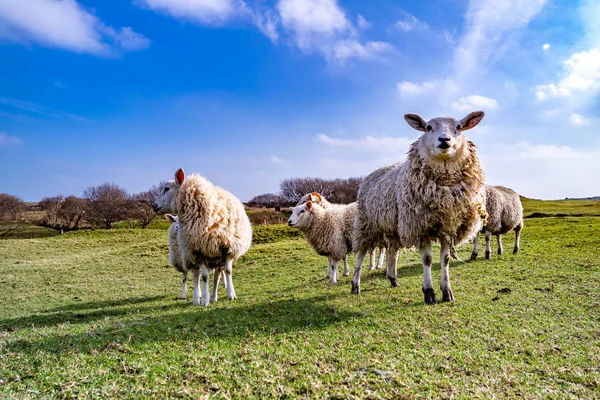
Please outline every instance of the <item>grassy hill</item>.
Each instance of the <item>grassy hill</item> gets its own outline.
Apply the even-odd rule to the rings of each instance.
[[[70,232],[54,237],[0,241],[0,398],[207,398],[281,397],[296,398],[412,398],[416,397],[507,398],[596,398],[600,389],[600,217],[528,219],[522,238],[522,253],[494,256],[492,261],[452,262],[451,274],[456,303],[424,306],[421,291],[422,270],[416,252],[401,253],[399,260],[399,288],[391,288],[381,271],[364,271],[362,295],[350,295],[350,278],[344,276],[338,286],[330,287],[325,279],[326,259],[315,254],[294,230],[282,225],[256,227],[256,244],[233,268],[238,301],[228,301],[221,287],[221,301],[206,308],[191,307],[191,293],[187,301],[178,301],[180,277],[167,263],[167,233],[161,229]],[[470,246],[462,246],[458,255],[467,260]],[[439,264],[434,267],[434,279],[439,279]]]
[[[555,216],[600,216],[600,201],[594,200],[555,200],[551,201],[545,200],[540,200],[521,197],[521,199],[524,209],[524,214],[526,217]]]

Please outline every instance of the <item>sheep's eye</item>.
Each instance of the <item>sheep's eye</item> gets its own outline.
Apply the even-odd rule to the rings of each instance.
[[[431,125],[427,125],[426,128],[427,131],[430,132],[434,129],[432,127]]]
[[[462,125],[459,124],[456,126],[456,130],[460,131],[462,129]]]
[[[305,210],[301,210],[300,213],[301,214],[305,212]]]
[[[165,194],[169,189],[169,187],[165,187],[164,192]]]

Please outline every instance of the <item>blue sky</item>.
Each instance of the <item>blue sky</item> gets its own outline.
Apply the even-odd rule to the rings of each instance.
[[[600,195],[600,2],[589,0],[425,0],[421,1],[375,0],[5,0],[0,2],[0,190],[33,201],[59,193],[80,195],[89,186],[112,181],[136,193],[172,176],[177,167],[201,174],[245,200],[263,192],[276,192],[281,179],[296,176],[347,177],[365,175],[380,166],[403,160],[410,143],[419,136],[403,120],[404,113],[415,112],[429,118],[446,114],[459,118],[476,109],[487,112],[480,126],[466,135],[477,144],[489,184],[504,184],[527,196],[544,199]]]

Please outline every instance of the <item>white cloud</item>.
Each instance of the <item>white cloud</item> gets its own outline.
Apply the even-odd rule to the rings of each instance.
[[[544,51],[545,51],[549,50],[551,46],[549,45],[551,44],[545,43],[542,47]]]
[[[352,39],[347,40],[341,40],[335,43],[333,49],[330,51],[326,51],[329,57],[332,57],[336,60],[342,62],[347,59],[353,58],[362,59],[369,59],[374,58],[387,51],[391,50],[392,46],[386,42],[367,42],[364,44]]]
[[[567,75],[564,78],[554,83],[536,86],[536,97],[538,101],[544,101],[551,97],[562,96],[570,97],[575,92],[584,92],[591,89],[596,90],[600,87],[600,47],[586,51],[575,53],[562,64]]]
[[[303,51],[309,53],[317,51],[321,53],[330,61],[336,61],[342,63],[351,58],[370,59],[390,50],[392,46],[387,42],[373,41],[361,42],[357,37],[357,30],[347,17],[345,12],[338,4],[336,0],[278,0],[277,7],[283,28],[290,33],[296,46]],[[358,22],[359,26],[365,27],[366,20],[359,18]]]
[[[403,19],[396,22],[395,27],[405,32],[409,32],[415,30],[425,30],[429,29],[429,25],[409,13],[404,12],[405,16]]]
[[[22,143],[21,139],[17,137],[11,136],[3,132],[0,132],[0,146],[4,146],[15,145]]]
[[[54,109],[26,101],[16,99],[0,97],[0,105],[7,108],[12,111],[17,111],[44,117],[62,119],[70,119],[82,122],[87,122],[85,118],[59,110]]]
[[[357,18],[357,25],[362,29],[369,29],[372,25],[370,22],[365,19],[362,15],[358,15]]]
[[[118,31],[116,31],[112,28],[107,28],[106,30],[107,34],[115,40],[119,45],[119,47],[126,51],[133,51],[146,49],[150,46],[151,42],[149,39],[142,35],[133,31],[132,27],[123,27]]]
[[[236,11],[236,5],[233,0],[139,0],[140,3],[155,11],[166,13],[176,18],[184,19],[188,19],[203,23],[221,23],[233,16]]]
[[[499,184],[509,186],[524,196],[546,199],[558,199],[568,197],[584,197],[598,195],[597,189],[600,185],[600,176],[596,173],[600,149],[580,150],[568,146],[552,145],[540,145],[524,141],[511,145],[492,146],[488,149],[479,151],[486,175],[487,184]]]
[[[269,157],[268,160],[270,162],[277,165],[285,164],[286,163],[285,160],[277,156],[273,155]]]
[[[574,125],[579,125],[577,126],[586,125],[589,123],[588,119],[579,114],[573,113],[570,116],[570,122]]]
[[[278,25],[278,19],[272,11],[268,11],[264,13],[256,12],[252,12],[252,18],[254,23],[263,34],[269,38],[272,42],[276,42],[279,38]]]
[[[515,36],[541,11],[547,0],[469,0],[466,16],[466,32],[460,41],[454,55],[454,69],[457,76],[472,80],[473,75],[480,73],[488,68],[504,54],[514,43]]]
[[[471,96],[461,97],[451,105],[455,110],[460,111],[490,110],[494,110],[499,108],[499,104],[495,99],[483,96],[477,95],[469,95]]]
[[[395,137],[382,136],[382,137],[367,136],[357,139],[346,139],[336,138],[323,134],[317,134],[316,137],[319,142],[331,148],[337,148],[352,149],[362,151],[369,151],[379,153],[405,153],[408,151],[409,147],[417,138]]]
[[[426,93],[432,92],[435,88],[435,84],[432,82],[423,82],[422,84],[418,84],[406,81],[404,81],[397,84],[397,89],[399,93],[403,96],[413,96],[420,95]]]
[[[345,13],[338,5],[336,0],[280,0],[277,5],[278,10],[283,24],[286,28],[293,30],[297,36],[299,46],[303,47],[313,34],[317,33],[326,34],[334,34],[337,32],[344,32],[350,29],[351,25],[347,19]]]
[[[135,32],[129,27],[116,29],[106,25],[90,12],[86,10],[75,0],[64,0],[60,1],[52,0],[1,0],[0,5],[0,26],[5,25],[0,31],[0,38],[19,43],[37,43],[44,46],[63,49],[79,53],[87,53],[97,55],[110,55],[116,47],[127,51],[143,49],[149,46],[150,41],[142,35]]]

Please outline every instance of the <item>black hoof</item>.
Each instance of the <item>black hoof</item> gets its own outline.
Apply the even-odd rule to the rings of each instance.
[[[443,299],[442,297],[442,302],[453,302],[454,300],[453,293],[451,289],[443,290],[442,288]]]
[[[354,294],[360,294],[360,289],[359,285],[357,285],[353,283],[352,282],[352,286],[351,293]]]
[[[502,255],[504,253],[500,250],[499,249],[497,254],[499,255]]]
[[[471,262],[472,261],[475,261],[477,259],[478,253],[474,252],[473,252],[470,257]]]
[[[519,250],[520,249],[516,249],[516,247],[513,251],[513,254],[517,254]]]
[[[485,255],[485,259],[488,260],[492,259],[491,258],[491,252],[487,251],[486,251]]]
[[[435,293],[433,288],[426,288],[428,289],[423,288],[424,298],[425,305],[426,304],[436,304],[437,301],[436,300]]]
[[[397,279],[395,278],[388,278],[390,281],[392,287],[398,287]]]

